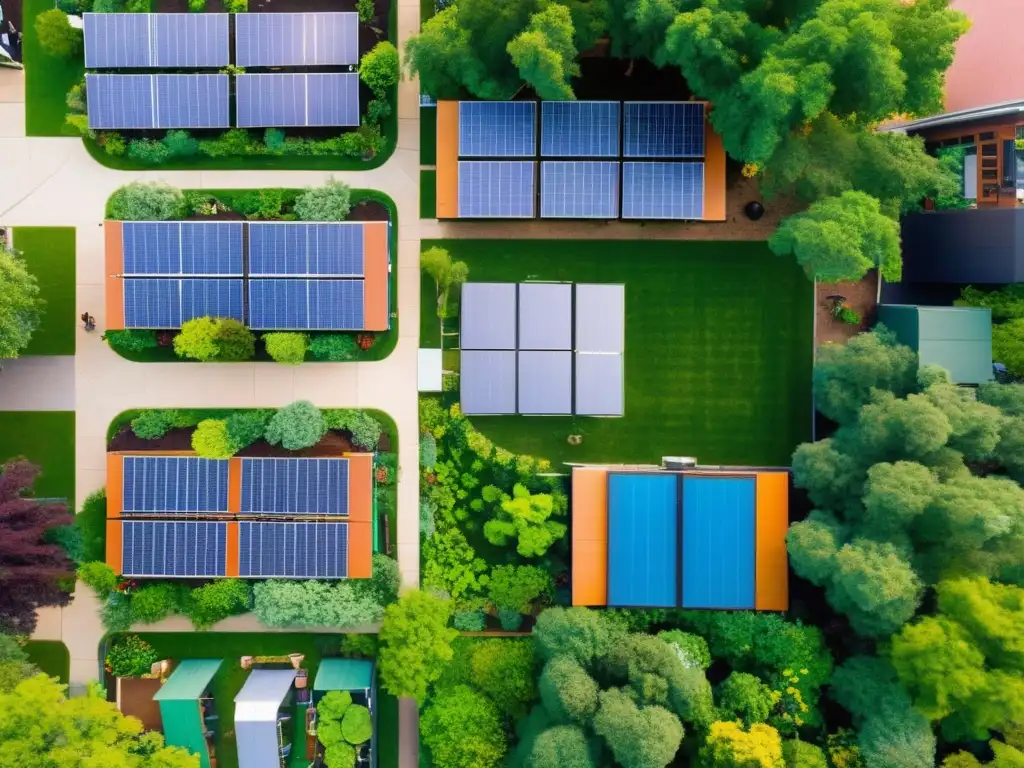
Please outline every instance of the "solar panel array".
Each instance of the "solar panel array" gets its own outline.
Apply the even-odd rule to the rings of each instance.
[[[535,163],[531,161],[458,161],[458,213],[460,218],[533,218],[535,214]]]
[[[619,138],[620,106],[619,102],[582,101],[560,102],[546,101],[541,103],[541,155],[545,157],[600,157],[617,158],[619,154]]]
[[[222,577],[226,575],[227,523],[204,521],[124,521],[122,525],[122,574],[131,577]]]
[[[543,161],[541,165],[541,218],[587,218],[608,219],[617,218],[619,209],[619,162],[610,161]]]
[[[227,75],[215,74],[189,75],[136,75],[86,74],[88,126],[93,129],[220,128],[229,127],[229,79]]]
[[[250,279],[248,283],[249,327],[255,330],[357,330],[365,328],[364,299],[364,280]]]
[[[362,277],[364,273],[363,228],[358,224],[251,223],[249,227],[249,274],[253,276],[305,276]]]
[[[236,64],[241,67],[320,66],[327,65],[350,65],[358,63],[358,14],[351,12],[324,13],[251,13],[235,14]]]
[[[701,219],[703,212],[704,164],[699,163],[644,162],[623,162],[623,192],[622,215],[623,219]]]
[[[123,462],[123,479],[122,504],[124,513],[140,513],[219,512],[227,508],[228,485],[228,462],[194,457],[156,456],[125,456]]]
[[[200,275],[241,276],[243,243],[241,222],[172,222],[122,222],[124,275]]]
[[[310,515],[348,515],[348,474],[349,464],[346,459],[322,458],[247,458],[243,460],[241,510],[243,514]]]
[[[359,109],[359,75],[354,73],[328,73],[306,74],[274,73],[270,74],[243,74],[236,76],[237,122],[238,127],[294,127],[298,126],[319,127],[358,126],[360,122]]]
[[[84,13],[83,17],[85,52],[85,67],[91,69],[114,68],[213,68],[226,66],[229,62],[228,14],[202,13]]]
[[[536,155],[536,108],[534,102],[461,102],[459,109],[459,155],[463,157],[530,157]]]
[[[704,104],[699,102],[626,102],[624,106],[624,156],[631,158],[694,158],[704,156]]]
[[[243,280],[239,279],[215,279],[125,278],[124,283],[124,328],[147,329],[176,329],[189,320],[204,316],[235,319],[243,322],[242,289]]]
[[[338,579],[347,577],[348,553],[348,525],[344,523],[292,522],[240,522],[239,527],[239,575],[244,578]]]

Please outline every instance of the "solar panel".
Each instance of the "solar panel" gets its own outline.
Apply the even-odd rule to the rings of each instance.
[[[242,321],[242,279],[199,279],[125,278],[124,285],[125,328],[160,329],[171,329],[180,328],[183,322],[200,316],[227,317]]]
[[[227,522],[189,521],[123,521],[122,526],[122,575],[137,577],[222,577],[226,575]]]
[[[575,413],[579,415],[606,416],[620,416],[624,414],[623,389],[623,354],[577,353],[575,360]]]
[[[306,76],[308,126],[330,127],[339,126],[360,126],[359,108],[359,76],[355,73],[339,73],[317,74],[311,73]]]
[[[459,161],[458,166],[458,216],[466,218],[533,218],[535,214],[535,163],[531,161]]]
[[[619,157],[619,136],[620,108],[618,102],[587,101],[574,101],[566,102],[544,101],[541,105],[541,155],[547,157]]]
[[[198,317],[231,318],[243,322],[242,291],[242,280],[224,279],[187,279],[181,281],[181,319],[183,323]]]
[[[572,354],[568,351],[520,351],[518,355],[518,413],[525,415],[563,415],[572,413]]]
[[[618,218],[619,206],[619,163],[604,161],[569,162],[561,161],[542,161],[541,166],[541,218],[587,218],[610,219]]]
[[[241,67],[263,67],[329,65],[350,65],[358,63],[358,14],[349,12],[333,13],[244,13],[235,15],[236,64]]]
[[[339,522],[240,522],[239,527],[239,575],[244,578],[259,578],[338,579],[348,577],[348,524]]]
[[[156,128],[229,128],[229,76],[222,74],[204,74],[200,75],[155,75],[156,111]]]
[[[516,413],[516,353],[512,351],[481,351],[463,350],[460,356],[460,403],[462,411],[468,415],[499,415]]]
[[[465,349],[511,350],[516,348],[516,314],[517,288],[515,283],[464,283],[461,288],[460,311],[460,348]]]
[[[88,126],[93,129],[147,129],[156,127],[155,86],[151,75],[108,75],[86,74]]]
[[[621,353],[624,349],[624,310],[625,288],[622,284],[580,284],[575,285],[575,350],[582,352],[602,352]]]
[[[250,459],[242,459],[242,487],[241,512],[245,514],[348,515],[348,460],[336,458],[270,458]]]
[[[238,222],[122,222],[124,275],[242,275],[242,224]]]
[[[465,101],[459,103],[459,155],[465,157],[503,157],[532,156],[536,154],[536,126],[534,102],[507,102]]]
[[[221,67],[229,64],[228,14],[196,13],[84,13],[85,68],[190,68]]]
[[[226,512],[228,508],[228,461],[176,456],[124,456],[123,460],[122,509],[123,513],[203,513]]]
[[[704,156],[704,104],[699,102],[626,102],[624,116],[624,157],[676,158]]]
[[[359,126],[359,94],[358,75],[354,73],[298,74],[245,74],[236,76],[237,122],[240,127]]]
[[[622,215],[623,219],[701,219],[703,215],[704,163],[643,162],[623,162]]]
[[[250,279],[249,284],[249,327],[255,330],[361,330],[365,327],[364,308],[364,280],[324,280]]]
[[[83,13],[84,56],[86,68],[140,68],[152,66],[152,31],[150,14],[122,13]]]
[[[519,285],[518,318],[518,348],[526,350],[570,350],[572,345],[572,285],[568,283],[525,283]]]
[[[276,223],[253,223],[249,225],[249,274],[254,276],[301,275],[360,277],[364,275],[364,228],[362,223],[330,223],[316,224]]]

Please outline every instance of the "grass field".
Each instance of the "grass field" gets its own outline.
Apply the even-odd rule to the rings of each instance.
[[[54,8],[53,0],[23,0],[23,54],[25,73],[26,130],[28,136],[68,136],[64,129],[66,111],[66,95],[72,85],[81,80],[84,74],[83,59],[81,55],[66,59],[51,57],[42,50],[34,30],[34,19],[39,13]]]
[[[0,462],[19,456],[24,456],[33,463],[41,467],[41,472],[35,483],[35,497],[67,498],[73,508],[75,495],[75,414],[71,412],[0,412]]]
[[[709,464],[787,465],[797,444],[811,438],[812,286],[792,260],[773,256],[763,243],[641,241],[507,241],[449,240],[422,242],[424,249],[438,244],[469,265],[470,281],[554,280],[626,284],[625,417],[614,418],[498,416],[472,418],[476,427],[504,449],[559,461],[657,462],[664,455],[687,455]],[[422,302],[432,301],[433,285],[424,279]],[[567,436],[583,434],[581,446],[568,446]]]
[[[420,107],[420,164],[428,166],[436,164],[436,135],[437,111],[436,107]]]
[[[68,648],[60,641],[28,641],[24,648],[29,657],[29,661],[39,667],[41,671],[53,677],[57,677],[62,684],[68,684],[70,659]]]
[[[420,175],[420,219],[436,219],[436,171],[432,170],[421,170]]]
[[[25,356],[32,355],[74,355],[77,315],[75,303],[75,229],[71,227],[15,227],[14,232],[14,247],[23,253],[30,272],[38,279],[42,297],[47,303],[40,327],[33,334],[31,342],[21,354]]]
[[[224,664],[212,683],[212,693],[223,726],[217,735],[216,747],[218,768],[238,768],[237,747],[233,734],[234,699],[247,678],[249,672],[240,668],[239,661],[242,655],[273,656],[297,653],[306,655],[302,666],[309,670],[310,685],[314,679],[321,659],[326,649],[332,649],[335,656],[340,636],[291,633],[274,633],[258,634],[190,632],[186,633],[143,633],[139,635],[155,648],[162,658],[180,659],[187,658],[224,658]],[[378,714],[379,768],[397,768],[397,703],[382,694]],[[393,745],[384,743],[393,739]],[[226,730],[233,735],[225,735]]]

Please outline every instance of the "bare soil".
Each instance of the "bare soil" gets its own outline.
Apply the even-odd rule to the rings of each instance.
[[[347,452],[359,451],[351,442],[351,432],[340,430],[330,430],[321,441],[312,447],[296,451],[292,451],[279,446],[270,445],[263,439],[241,450],[237,455],[241,457],[324,457],[337,456]],[[107,451],[154,452],[179,451],[191,450],[191,438],[194,428],[178,428],[170,430],[164,437],[152,440],[141,439],[132,432],[130,426],[125,425],[109,442]],[[382,451],[390,450],[390,440],[383,434],[378,448]]]
[[[389,221],[390,217],[390,213],[388,207],[381,202],[374,200],[364,200],[352,207],[345,221]]]
[[[864,278],[856,283],[818,284],[816,296],[816,345],[831,342],[844,342],[873,325],[877,315],[877,303],[878,277],[876,271],[872,271]],[[831,313],[832,302],[827,297],[832,295],[840,295],[846,298],[846,305],[861,315],[862,321],[859,325],[847,324],[833,317]]]
[[[125,715],[135,717],[142,721],[144,730],[151,730],[162,731],[162,721],[158,702],[153,700],[153,696],[160,689],[161,681],[156,678],[121,678],[120,683],[120,699],[118,703],[120,711]]]

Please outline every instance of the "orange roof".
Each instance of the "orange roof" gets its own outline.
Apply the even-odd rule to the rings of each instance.
[[[1024,5],[1021,0],[952,0],[951,7],[965,13],[971,20],[971,29],[956,43],[956,56],[946,75],[945,110],[949,112],[983,107],[1007,101],[1024,98],[1024,70],[1014,55],[1020,46],[1021,22],[1024,22]]]

